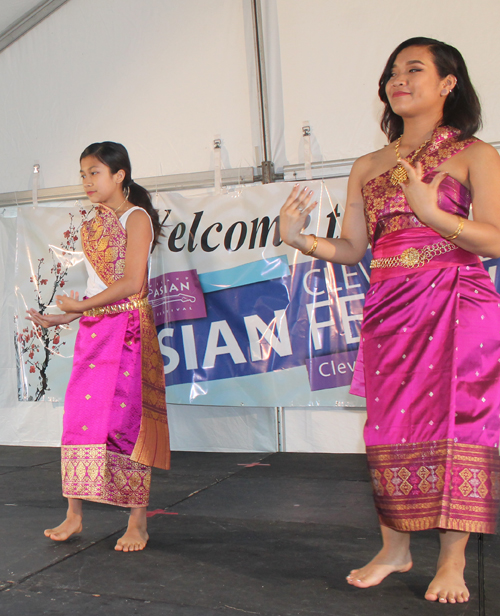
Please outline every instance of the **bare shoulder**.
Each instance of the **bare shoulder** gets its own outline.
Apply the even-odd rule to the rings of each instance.
[[[369,153],[357,159],[353,166],[352,173],[356,179],[360,182],[361,186],[365,185],[368,181],[383,173],[394,165],[395,159],[393,150],[390,146],[386,146],[380,149]]]
[[[130,213],[127,220],[132,220],[136,221],[140,219],[146,221],[150,220],[150,217],[148,213],[141,207],[137,209],[136,209]]]
[[[136,236],[149,240],[152,236],[151,220],[148,213],[144,209],[140,208],[135,210],[129,214],[125,225],[129,238]]]
[[[149,214],[142,208],[134,210],[130,213],[126,221],[125,225],[128,231],[132,228],[138,228],[151,229],[151,220]]]
[[[500,162],[500,156],[497,150],[491,145],[481,140],[477,140],[468,147],[464,152],[471,163],[474,162],[479,163],[487,161],[495,162]]]

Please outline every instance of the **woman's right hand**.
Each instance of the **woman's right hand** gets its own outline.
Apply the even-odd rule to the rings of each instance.
[[[28,315],[25,319],[32,321],[36,325],[46,328],[68,324],[82,315],[78,313],[47,314],[42,314],[32,308],[26,311]]]
[[[307,249],[306,245],[308,244],[307,236],[303,235],[302,231],[306,225],[307,218],[312,210],[316,207],[317,201],[310,203],[314,192],[307,187],[301,190],[299,184],[296,184],[280,211],[280,234],[283,241],[294,248],[301,250]]]

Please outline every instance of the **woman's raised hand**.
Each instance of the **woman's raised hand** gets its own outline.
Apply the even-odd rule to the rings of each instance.
[[[402,158],[400,162],[407,172],[408,177],[408,181],[400,184],[410,207],[421,222],[432,227],[436,215],[440,212],[438,205],[438,188],[440,184],[448,175],[446,172],[440,172],[436,174],[430,183],[423,182],[423,171],[421,163],[417,162],[414,167]]]
[[[74,313],[81,312],[78,292],[71,291],[69,296],[65,295],[56,295],[56,304],[58,308],[64,312],[69,313]]]
[[[301,233],[305,226],[307,218],[310,213],[317,205],[317,201],[311,202],[313,191],[306,187],[300,191],[300,186],[296,184],[280,211],[280,234],[283,241],[287,244],[302,251],[307,242],[306,237]]]

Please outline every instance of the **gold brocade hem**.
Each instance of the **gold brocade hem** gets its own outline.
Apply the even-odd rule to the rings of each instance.
[[[495,534],[496,530],[496,523],[449,519],[443,516],[401,520],[387,519],[382,516],[378,516],[381,525],[400,531],[413,532],[433,529],[452,530],[464,532],[471,532],[489,534]]]
[[[63,496],[67,498],[74,498],[109,504],[124,507],[147,507],[149,503],[149,497],[151,478],[151,468],[131,460],[128,456],[107,450],[106,445],[63,445],[61,449],[61,457]]]
[[[375,504],[381,524],[397,530],[408,531],[438,528],[471,532],[495,533],[500,500],[500,458],[497,449],[493,447],[456,443],[451,439],[443,439],[438,441],[374,446],[367,446],[368,463],[371,473]]]

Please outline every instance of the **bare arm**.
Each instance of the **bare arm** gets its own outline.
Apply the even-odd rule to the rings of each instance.
[[[32,308],[27,311],[28,316],[25,319],[32,321],[36,325],[46,328],[68,324],[82,316],[82,314],[78,313],[48,314],[41,314]]]
[[[105,290],[91,298],[81,301],[77,301],[70,297],[58,295],[56,298],[58,307],[65,312],[82,312],[97,307],[108,305],[128,297],[139,292],[142,288],[147,270],[150,243],[152,239],[151,227],[148,215],[144,212],[137,210],[130,214],[127,220],[127,245],[125,259],[124,277],[115,282]]]
[[[461,233],[453,242],[458,246],[472,253],[493,258],[500,257],[500,157],[493,147],[482,142],[478,142],[468,147],[466,151],[473,206],[473,220],[466,220]],[[446,173],[438,173],[429,185],[422,182],[422,170],[419,164],[414,168],[405,161],[402,161],[408,173],[409,181],[402,186],[410,206],[421,221],[444,237],[452,234],[457,230],[459,219],[456,215],[440,210],[437,204],[437,189],[442,180],[446,177]]]
[[[353,166],[349,179],[347,195],[347,204],[342,226],[341,238],[337,239],[325,238],[318,238],[318,243],[314,253],[314,258],[347,265],[353,265],[359,262],[365,254],[368,244],[368,240],[365,221],[362,193],[361,174],[364,168],[364,159],[359,159]],[[313,237],[302,233],[307,216],[316,206],[318,202],[310,203],[313,194],[307,188],[301,191],[296,185],[280,211],[280,234],[285,243],[306,253],[313,245]]]

